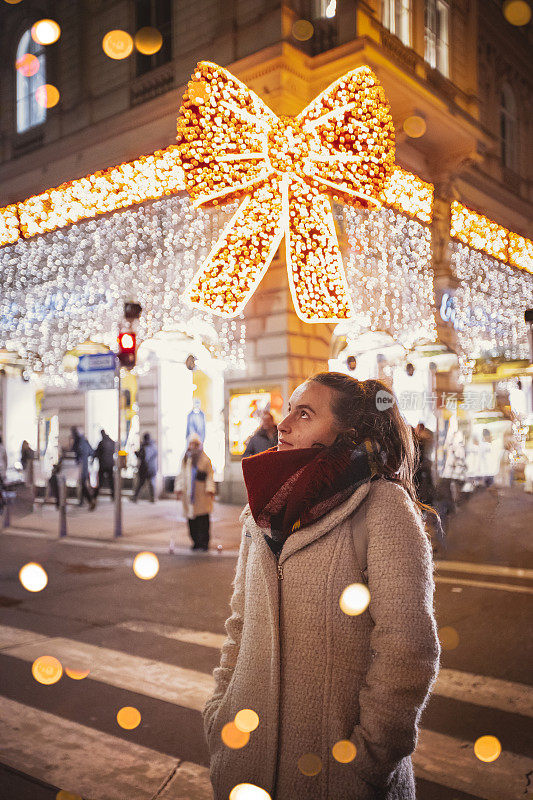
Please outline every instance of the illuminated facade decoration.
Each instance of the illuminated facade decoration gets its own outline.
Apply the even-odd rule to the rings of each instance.
[[[22,233],[26,237],[54,230],[81,220],[175,192],[182,187],[182,173],[175,161],[173,148],[163,151],[158,151],[151,155],[69,182],[28,199],[18,205],[18,211]]]
[[[368,66],[359,67],[336,81],[294,119],[279,119],[253,92],[223,68],[209,62],[199,62],[186,91],[178,123],[179,155],[185,176],[185,183],[195,206],[216,205],[228,199],[245,198],[184,294],[185,301],[225,317],[232,317],[243,311],[285,236],[288,279],[296,313],[306,323],[350,318],[352,308],[340,253],[329,197],[363,207],[380,205],[380,196],[394,163],[394,127],[382,88]]]
[[[198,212],[193,210],[187,196],[166,198],[28,240],[22,240],[0,250],[0,273],[2,277],[2,292],[0,296],[0,341],[25,359],[29,370],[41,375],[46,382],[60,384],[69,379],[63,373],[63,356],[89,337],[110,347],[115,346],[119,320],[117,310],[125,299],[134,296],[143,306],[138,332],[140,340],[148,339],[161,330],[182,331],[197,338],[228,365],[242,368],[244,361],[244,323],[240,320],[220,320],[207,313],[201,314],[177,301],[175,292],[182,290],[191,278],[197,263],[206,255],[224,217],[221,212]]]
[[[367,210],[345,208],[343,214],[348,251],[345,257],[347,279],[351,289],[355,316],[347,322],[345,332],[355,339],[367,330],[387,332],[398,343],[409,349],[419,342],[435,340],[437,336],[431,258],[431,232],[429,227],[402,214],[386,208]]]
[[[472,371],[475,359],[482,357],[503,356],[506,360],[528,358],[529,352],[526,327],[523,323],[524,308],[533,307],[533,281],[527,273],[507,265],[497,259],[454,241],[451,245],[451,267],[460,283],[455,292],[455,315],[454,324],[461,350],[460,361],[463,376],[468,379]]]
[[[432,221],[433,193],[434,189],[432,184],[423,181],[419,178],[396,165],[384,186],[381,198],[384,204],[427,223]]]
[[[451,218],[450,235],[464,244],[481,251],[499,260],[533,273],[533,242],[509,231],[495,222],[455,201],[451,204]]]
[[[10,244],[16,241],[20,237],[19,226],[18,210],[16,204],[13,204],[0,209],[0,245]]]

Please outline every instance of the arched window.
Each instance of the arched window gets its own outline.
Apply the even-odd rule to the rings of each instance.
[[[37,102],[35,94],[38,87],[46,83],[46,58],[43,45],[37,44],[32,38],[29,29],[21,37],[17,48],[16,59],[17,70],[16,79],[16,106],[17,132],[21,133],[44,122],[46,117],[46,109]],[[30,64],[26,69],[23,59],[29,55],[34,56],[38,62],[38,69],[33,75],[34,69]]]
[[[513,91],[507,83],[502,86],[500,97],[500,120],[501,154],[503,164],[509,169],[516,171],[517,167],[517,147],[518,143],[516,103]]]

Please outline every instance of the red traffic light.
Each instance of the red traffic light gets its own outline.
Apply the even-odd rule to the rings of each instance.
[[[117,356],[121,365],[126,368],[130,369],[135,366],[136,360],[136,333],[129,331],[119,332],[118,339],[118,349]]]

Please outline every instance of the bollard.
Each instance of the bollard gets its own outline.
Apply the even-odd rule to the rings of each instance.
[[[10,525],[10,509],[9,507],[10,503],[9,499],[6,498],[5,503],[3,511],[3,523],[2,521],[3,528],[8,528]]]
[[[59,538],[67,537],[67,526],[66,503],[66,480],[64,476],[58,475],[57,482],[58,480],[58,490],[59,512]]]

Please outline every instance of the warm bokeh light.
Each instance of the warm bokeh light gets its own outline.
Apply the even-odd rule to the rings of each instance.
[[[64,790],[60,790],[56,795],[55,800],[84,800],[80,795]]]
[[[235,786],[231,791],[229,795],[229,800],[271,800],[271,796],[267,791],[256,785],[249,783],[243,783]]]
[[[58,103],[60,95],[58,90],[53,84],[43,84],[36,89],[35,98],[39,105],[45,108],[52,108]]]
[[[16,61],[16,70],[23,76],[28,78],[34,76],[39,70],[40,65],[38,58],[34,55],[26,52],[21,58]]]
[[[320,757],[313,753],[306,753],[298,759],[298,768],[305,776],[314,776],[320,773],[322,767],[322,763]]]
[[[408,116],[404,121],[403,128],[406,134],[411,138],[420,138],[426,133],[426,121],[420,116],[416,115]]]
[[[35,680],[40,683],[46,685],[51,685],[57,682],[61,679],[63,671],[62,665],[58,659],[52,656],[45,655],[37,658],[32,665],[32,674]]]
[[[526,0],[504,0],[503,7],[503,13],[507,21],[514,26],[523,26],[528,24],[531,20],[532,12],[530,5]]]
[[[340,609],[346,614],[350,616],[354,616],[362,614],[368,607],[371,598],[369,590],[366,585],[359,583],[355,583],[347,586],[341,594],[339,601]]]
[[[132,52],[134,44],[131,35],[125,31],[119,29],[115,29],[108,32],[102,39],[102,48],[107,56],[115,60],[120,60],[128,57]]]
[[[52,44],[58,40],[61,34],[61,30],[58,23],[51,19],[41,19],[34,24],[31,29],[31,38],[37,43],[43,45],[48,45]]]
[[[235,715],[234,722],[236,727],[242,732],[249,733],[255,730],[259,724],[259,718],[256,712],[251,709],[242,709]]]
[[[487,763],[495,761],[500,755],[502,750],[500,742],[495,736],[489,735],[484,735],[476,740],[474,744],[474,753],[479,760]]]
[[[141,714],[135,707],[125,706],[118,711],[116,718],[120,727],[127,730],[131,730],[137,727],[141,721]]]
[[[250,736],[249,732],[245,732],[238,729],[233,721],[224,725],[221,732],[221,739],[226,746],[232,749],[239,749],[247,745],[249,741]]]
[[[82,664],[74,663],[70,662],[68,666],[66,664],[64,670],[66,675],[73,680],[82,680],[87,677],[90,673],[90,669]]]
[[[199,62],[185,93],[179,118],[177,140],[186,185],[195,207],[216,205],[229,199],[245,198],[181,298],[189,304],[230,319],[242,312],[276,253],[281,240],[285,238],[287,273],[295,311],[301,320],[308,323],[346,320],[353,312],[337,237],[330,199],[364,207],[381,205],[380,197],[394,163],[394,127],[383,89],[368,66],[358,67],[334,82],[295,118],[278,118],[256,95],[221,66],[207,62]],[[197,83],[204,83],[209,91],[198,98]]]
[[[339,740],[332,746],[332,754],[336,761],[340,763],[349,763],[354,760],[357,750],[353,742],[349,740]]]
[[[136,555],[133,564],[133,570],[136,576],[144,580],[149,580],[155,577],[159,570],[159,562],[157,556],[151,552],[144,551]]]
[[[17,4],[22,1],[20,0],[6,0],[4,1],[8,4],[12,4],[13,5]]]
[[[294,22],[292,28],[292,34],[295,39],[299,41],[306,41],[310,39],[314,34],[314,28],[311,22],[305,19],[301,19]]]
[[[449,626],[445,626],[438,629],[439,640],[443,650],[451,650],[457,648],[459,644],[459,635],[455,628]]]
[[[20,569],[19,574],[19,579],[23,587],[30,592],[38,592],[44,589],[48,582],[48,577],[46,572],[42,566],[35,562],[29,562]]]
[[[162,48],[163,38],[159,30],[152,27],[143,27],[135,34],[135,38],[134,40],[135,46],[139,52],[145,55],[152,55],[156,53]]]

